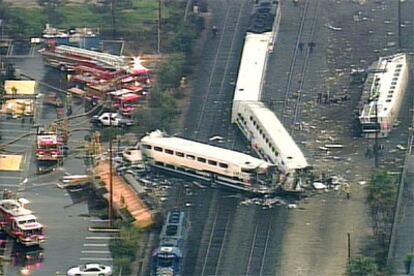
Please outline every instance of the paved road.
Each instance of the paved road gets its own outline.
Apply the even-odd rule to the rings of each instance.
[[[56,187],[57,180],[65,173],[74,174],[84,174],[84,161],[73,154],[64,162],[64,169],[60,168],[50,175],[37,176],[35,173],[36,169],[35,161],[31,151],[34,141],[34,137],[29,137],[10,147],[11,150],[20,150],[25,152],[25,163],[24,170],[20,173],[0,173],[0,186],[6,187],[19,192],[21,196],[28,198],[31,202],[31,207],[36,213],[40,222],[44,224],[47,241],[41,248],[41,252],[45,258],[36,264],[34,260],[29,261],[19,257],[25,252],[20,248],[15,248],[14,253],[16,260],[8,269],[7,275],[18,275],[21,268],[27,266],[34,271],[31,275],[54,275],[59,271],[62,276],[68,267],[82,263],[95,261],[112,265],[112,259],[108,247],[110,235],[106,234],[89,232],[88,227],[94,218],[89,216],[90,209],[96,207],[95,197],[88,192],[76,193],[69,193]],[[65,85],[61,80],[63,76],[53,69],[44,67],[42,59],[37,56],[26,60],[20,59],[15,60],[16,67],[25,73],[35,78],[56,86]],[[16,135],[27,131],[32,127],[26,122],[23,126],[20,120],[1,121],[0,128],[4,140],[10,139]],[[40,125],[46,125],[57,118],[56,110],[50,107],[39,107],[36,123]],[[89,133],[86,131],[72,133],[69,145],[71,149],[84,145],[84,136]],[[90,127],[88,120],[81,118],[74,121],[70,126],[71,128]],[[73,110],[75,114],[83,111],[83,105],[73,100]],[[39,89],[42,94],[49,93],[51,89],[40,86]],[[27,177],[27,183],[21,181]]]

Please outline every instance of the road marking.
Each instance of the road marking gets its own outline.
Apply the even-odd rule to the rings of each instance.
[[[22,176],[12,176],[6,175],[8,176],[4,175],[5,176],[0,175],[0,179],[19,179],[20,181],[21,177]]]
[[[85,243],[84,245],[83,243],[83,246],[88,247],[104,247],[109,245],[105,243],[101,244],[91,244],[93,243],[89,244]]]
[[[91,261],[113,261],[113,258],[107,258],[91,257],[81,257],[80,260]]]
[[[120,239],[119,237],[103,236],[90,236],[92,237],[87,237],[84,239],[91,240],[95,239],[98,240],[107,240]]]
[[[107,250],[103,251],[105,250],[84,250],[82,251],[81,252],[81,253],[86,254],[111,254],[111,252]]]
[[[1,182],[0,187],[16,187],[20,186],[19,183],[12,184],[8,183],[6,184],[2,183]]]

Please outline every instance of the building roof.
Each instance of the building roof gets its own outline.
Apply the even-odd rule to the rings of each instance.
[[[37,93],[36,85],[36,81],[26,80],[6,80],[4,84],[5,91],[7,95],[36,95]]]
[[[250,168],[265,168],[271,166],[271,164],[262,160],[243,153],[201,143],[177,137],[169,137],[162,133],[161,131],[157,130],[142,138],[141,142],[159,146],[166,149],[170,149],[176,151],[181,151],[185,153],[190,153],[196,156],[201,156],[206,158],[210,158],[216,161],[226,163],[235,164],[241,167]]]
[[[32,211],[27,209],[23,208],[17,200],[11,199],[7,199],[3,200],[0,200],[0,208],[2,209],[9,214],[16,217],[19,216],[24,216],[32,214]]]
[[[269,44],[272,38],[272,32],[267,32],[269,33],[257,34],[248,33],[246,36],[241,60],[235,92],[233,101],[259,101],[261,94],[261,88],[266,68],[266,56],[267,58]]]
[[[388,117],[390,112],[392,112],[392,107],[400,97],[404,94],[406,88],[403,76],[408,68],[406,54],[404,53],[379,58],[373,77],[370,93],[370,101],[365,104],[361,113],[361,117],[376,117],[376,107],[378,110],[378,117]]]
[[[309,166],[301,150],[274,113],[270,110],[261,102],[245,102],[245,103],[254,115],[254,116],[260,123],[264,131],[268,136],[269,141],[273,141],[278,150],[279,155],[281,155],[283,161],[285,166],[291,169],[300,169],[305,168]]]

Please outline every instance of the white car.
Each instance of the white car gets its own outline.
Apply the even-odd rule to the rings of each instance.
[[[67,276],[107,276],[112,275],[112,270],[111,266],[104,265],[92,263],[90,264],[81,265],[74,267],[70,268],[67,272]]]

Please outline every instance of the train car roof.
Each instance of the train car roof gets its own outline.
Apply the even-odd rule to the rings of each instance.
[[[275,142],[277,145],[279,153],[282,157],[286,167],[293,169],[300,169],[305,168],[309,166],[302,152],[296,143],[280,121],[274,113],[270,110],[261,102],[245,102],[245,103],[257,119],[259,121],[260,121],[265,132],[270,136],[269,139]]]
[[[167,213],[168,214],[160,235],[160,246],[179,246],[179,240],[183,239],[182,232],[183,234],[183,228],[185,228],[187,223],[186,218],[184,212],[176,211],[172,211]]]
[[[269,33],[258,34],[248,33],[245,38],[245,43],[243,49],[234,96],[234,101],[259,101],[261,96],[261,86],[265,69],[266,58],[270,41],[273,34]]]
[[[230,164],[235,164],[241,167],[253,169],[254,168],[264,168],[272,166],[270,163],[243,153],[201,143],[177,137],[169,137],[167,136],[158,130],[153,132],[141,139],[141,143],[150,143],[154,146],[157,146],[176,151],[184,152],[184,153],[202,157],[219,162]]]
[[[361,117],[375,117],[376,109],[378,109],[378,117],[383,118],[388,117],[390,112],[395,112],[392,108],[398,100],[397,98],[403,96],[399,93],[401,89],[405,89],[406,88],[401,86],[403,85],[402,70],[408,70],[407,58],[405,53],[402,53],[379,58],[376,68],[374,69],[373,82],[371,88],[370,95],[373,99],[373,100],[365,104],[361,113]],[[376,103],[379,105],[376,107]]]

